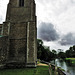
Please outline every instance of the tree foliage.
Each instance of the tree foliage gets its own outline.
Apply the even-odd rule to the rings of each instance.
[[[74,46],[69,48],[70,49],[66,51],[66,57],[70,57],[75,58],[75,44]]]
[[[39,39],[37,39],[37,58],[41,60],[48,61],[52,60],[54,57],[54,53],[51,52],[49,47],[43,45],[43,41]]]

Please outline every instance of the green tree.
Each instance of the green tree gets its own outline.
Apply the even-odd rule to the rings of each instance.
[[[52,50],[54,60],[56,57],[57,59],[57,51],[56,50]]]
[[[52,53],[57,54],[57,51],[56,50],[52,50]]]
[[[58,55],[58,57],[64,59],[66,56],[64,52],[59,52]]]
[[[74,59],[75,55],[75,45],[71,47],[70,46],[69,50],[66,51],[66,57],[73,57]]]
[[[49,47],[43,45],[43,41],[39,39],[37,41],[37,55],[38,59],[40,59],[46,61],[51,61],[49,60],[53,59],[53,53],[51,52]]]
[[[66,53],[66,57],[69,57],[67,58],[71,57],[70,52],[70,50],[66,50],[65,55]]]
[[[42,50],[44,49],[43,45],[43,41],[39,39],[37,39],[37,51],[38,49],[37,53],[37,57],[38,59],[41,58],[42,54]]]

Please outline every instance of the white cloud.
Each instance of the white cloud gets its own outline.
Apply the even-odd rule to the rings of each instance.
[[[7,5],[9,1],[10,0],[0,0],[0,23],[4,22],[5,20],[6,13]]]
[[[37,14],[38,22],[42,21],[45,22],[51,23],[55,25],[56,29],[61,36],[60,40],[64,34],[65,35],[66,35],[71,32],[71,33],[75,33],[75,0],[36,0],[37,8]],[[57,44],[54,42],[45,42],[45,45],[47,45],[51,47],[52,48],[56,48],[57,49],[59,47],[63,48],[61,49],[66,49],[70,47],[72,45],[65,46],[61,46],[63,45],[58,44],[58,41]],[[40,24],[41,23],[38,23],[38,27]]]
[[[57,41],[51,42],[53,41],[50,42],[44,41],[44,45],[46,46],[50,46],[50,48],[51,50],[56,49],[54,50],[62,49],[64,51],[68,50],[71,45],[65,46],[61,46]]]
[[[45,22],[50,22],[56,25],[56,28],[64,34],[65,34],[69,32],[75,32],[75,28],[74,30],[75,26],[74,23],[75,25],[75,0],[45,0],[39,1],[41,0],[36,0],[37,6],[37,17],[39,22],[39,20]],[[71,26],[72,28],[73,29],[70,28]]]

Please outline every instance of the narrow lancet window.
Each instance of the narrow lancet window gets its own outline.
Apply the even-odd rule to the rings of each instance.
[[[24,6],[24,0],[19,0],[19,6],[22,7]]]

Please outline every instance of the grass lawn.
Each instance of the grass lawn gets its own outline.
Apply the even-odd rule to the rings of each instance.
[[[17,69],[8,69],[0,70],[0,75],[49,75],[48,66],[37,66],[37,68],[29,68]]]
[[[66,58],[66,60],[70,60],[71,62],[75,64],[75,58]]]
[[[66,58],[66,60],[75,60],[75,58]]]

